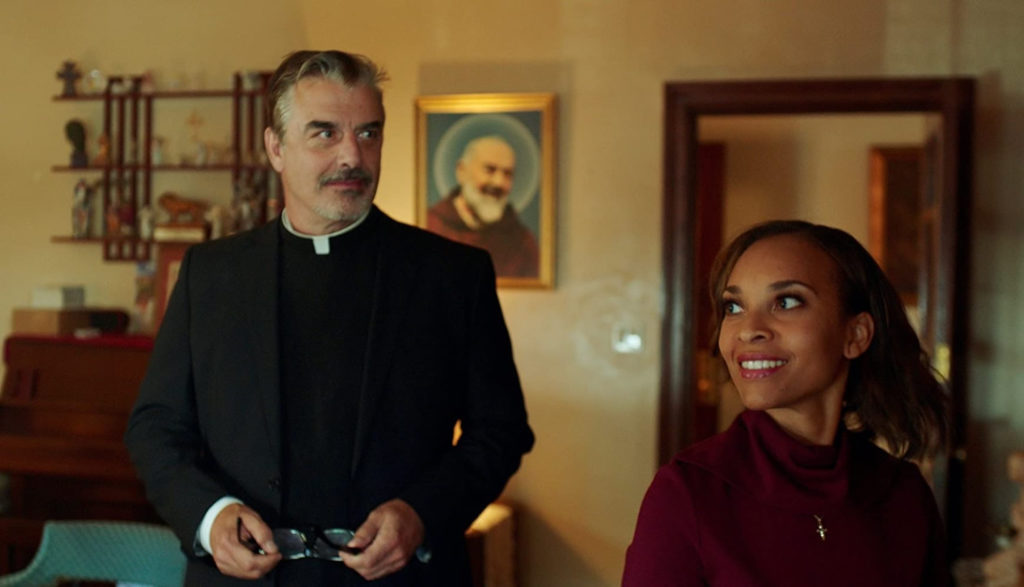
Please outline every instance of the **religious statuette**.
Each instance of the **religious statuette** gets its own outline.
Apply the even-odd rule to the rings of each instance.
[[[67,139],[71,142],[73,149],[70,158],[70,167],[75,168],[82,168],[88,166],[88,160],[85,148],[86,138],[84,124],[80,121],[75,119],[68,122],[65,126],[65,132]]]
[[[821,517],[817,515],[813,515],[814,518],[817,524],[816,532],[821,540],[824,542],[826,539],[827,528],[823,526],[823,522]]]
[[[90,235],[90,226],[92,214],[92,195],[93,189],[84,179],[80,179],[75,186],[73,194],[72,215],[72,236],[75,238],[88,238]]]
[[[62,68],[57,73],[57,78],[63,80],[63,89],[61,97],[72,97],[76,96],[76,90],[75,85],[77,81],[81,76],[77,69],[75,62],[69,60],[64,62]]]

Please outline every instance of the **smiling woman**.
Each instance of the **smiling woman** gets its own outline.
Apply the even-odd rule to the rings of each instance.
[[[792,435],[812,444],[830,444],[835,435],[849,371],[849,362],[865,352],[873,333],[873,322],[869,313],[863,311],[848,317],[841,299],[834,263],[824,251],[804,238],[791,235],[781,235],[756,242],[740,256],[729,275],[720,300],[719,350],[745,407],[749,409],[765,410]]]
[[[942,523],[932,492],[914,464],[905,459],[932,454],[946,443],[948,404],[893,287],[870,254],[847,232],[799,221],[773,221],[749,228],[720,253],[711,276],[718,348],[746,409],[730,429],[680,452],[659,471],[646,494],[626,561],[623,585],[731,585],[742,584],[947,585],[949,580]],[[894,457],[874,444],[888,446]]]

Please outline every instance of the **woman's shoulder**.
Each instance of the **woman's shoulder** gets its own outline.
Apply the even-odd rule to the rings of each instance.
[[[724,486],[735,484],[735,470],[748,469],[746,435],[742,423],[738,422],[728,429],[696,443],[677,452],[669,462],[661,467],[655,477],[655,482],[672,487],[677,491],[702,494],[714,494],[721,491]]]
[[[741,416],[736,419],[729,428],[725,430],[695,443],[677,452],[670,463],[687,470],[693,469],[714,472],[743,466],[749,459],[752,448],[751,435],[745,418]]]
[[[851,478],[853,495],[861,500],[870,501],[888,500],[900,495],[912,496],[916,500],[923,498],[933,499],[933,492],[918,464],[910,460],[896,457],[858,433],[850,433],[851,441]]]

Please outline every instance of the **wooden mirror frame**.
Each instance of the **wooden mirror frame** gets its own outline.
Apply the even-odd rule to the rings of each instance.
[[[962,526],[963,476],[966,436],[966,374],[967,370],[970,200],[971,187],[974,80],[967,77],[752,81],[672,82],[665,85],[663,238],[664,308],[662,328],[658,455],[660,463],[668,462],[672,455],[695,440],[695,375],[692,358],[696,347],[694,283],[696,241],[698,117],[708,115],[918,113],[939,115],[941,122],[941,152],[938,162],[941,183],[938,194],[938,239],[936,255],[935,334],[936,348],[949,348],[948,388],[952,396],[953,420],[945,504],[952,555],[958,553]]]

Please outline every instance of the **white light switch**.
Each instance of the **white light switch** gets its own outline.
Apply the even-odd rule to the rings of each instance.
[[[633,324],[615,324],[612,330],[612,348],[615,352],[625,354],[638,353],[643,350],[644,343],[642,326]]]

